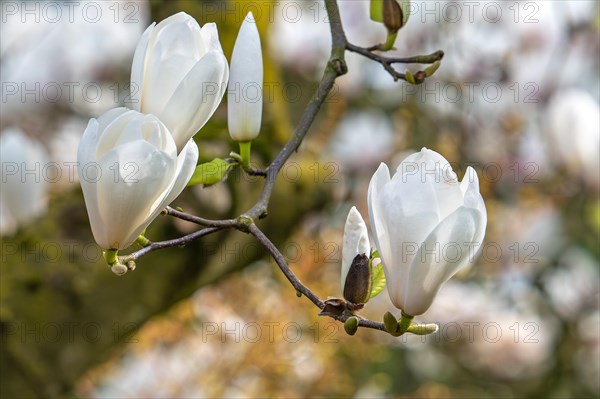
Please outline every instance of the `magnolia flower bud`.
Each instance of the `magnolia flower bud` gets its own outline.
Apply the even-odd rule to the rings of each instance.
[[[49,186],[41,172],[48,158],[47,154],[43,147],[37,142],[28,138],[20,129],[10,128],[0,134],[0,158],[2,165],[2,178],[0,182],[0,235],[13,234],[19,225],[29,222],[45,211],[47,207],[47,193]]]
[[[143,34],[136,48],[131,73],[131,97],[133,109],[142,113],[156,115],[172,133],[178,154],[192,137],[202,128],[218,107],[224,95],[229,75],[228,65],[219,41],[217,28],[214,23],[207,23],[201,29],[196,20],[184,12],[180,12],[158,23],[150,25]]]
[[[347,217],[344,230],[342,253],[341,286],[345,299],[353,303],[364,303],[368,300],[370,293],[371,280],[369,260],[370,250],[367,227],[359,211],[354,207],[352,207]]]
[[[459,182],[448,161],[436,152],[423,148],[421,152],[411,155],[400,164],[392,178],[387,167],[383,162],[371,179],[368,195],[369,212],[376,245],[384,265],[388,290],[392,303],[406,315],[414,316],[424,313],[432,303],[441,285],[467,264],[471,262],[484,237],[487,220],[485,205],[479,191],[479,185],[476,173],[470,166],[463,180]]]
[[[91,119],[82,137],[78,151],[78,166],[81,184],[94,238],[101,247],[107,249],[123,249],[132,244],[161,211],[179,195],[192,175],[198,158],[198,148],[191,139],[178,156],[174,140],[166,126],[155,115],[146,115],[124,108],[117,108],[107,112],[97,119]]]
[[[250,141],[256,138],[260,132],[262,115],[263,71],[263,66],[260,37],[251,11],[243,21],[236,40],[231,59],[231,71],[228,95],[228,126],[231,139],[238,141]]]

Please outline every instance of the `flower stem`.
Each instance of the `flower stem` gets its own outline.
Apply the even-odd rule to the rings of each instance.
[[[414,320],[414,316],[408,315],[403,312],[402,313],[401,318],[399,321],[399,325],[400,333],[405,333],[411,325],[413,318]]]
[[[108,265],[113,265],[116,261],[117,263],[117,258],[118,250],[116,249],[108,249],[104,251],[104,258]]]
[[[251,148],[251,141],[247,141],[245,142],[239,142],[240,149],[240,153],[242,160],[242,166],[245,167],[249,167]]]
[[[397,32],[394,33],[388,32],[387,39],[386,37],[386,42],[382,44],[380,44],[378,50],[383,51],[388,51],[392,49],[395,43],[397,36]]]

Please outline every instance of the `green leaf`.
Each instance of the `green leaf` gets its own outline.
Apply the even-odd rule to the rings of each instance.
[[[383,22],[383,0],[371,0],[370,3],[370,17],[373,21],[378,22]]]
[[[218,183],[224,180],[227,176],[231,168],[236,165],[219,158],[215,158],[210,162],[201,164],[197,166],[192,177],[187,186],[201,185],[210,186]]]
[[[380,263],[372,268],[372,270],[371,277],[372,275],[371,289],[370,298],[374,297],[381,293],[384,288],[386,284],[386,281],[384,272],[383,263]]]

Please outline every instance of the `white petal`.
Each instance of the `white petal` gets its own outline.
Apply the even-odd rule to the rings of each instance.
[[[403,310],[407,313],[414,316],[424,313],[432,303],[441,285],[451,277],[461,268],[473,260],[474,254],[481,243],[473,240],[481,220],[482,214],[477,210],[461,206],[459,209],[444,219],[428,237],[421,246],[417,255],[413,260],[408,277],[407,289],[404,293]]]
[[[390,278],[386,275],[390,297],[395,306],[402,308],[410,264],[417,253],[419,246],[439,223],[439,209],[437,205],[434,183],[427,181],[422,181],[418,174],[405,176],[405,182],[395,177],[383,187],[380,193],[379,208],[383,222],[386,226],[390,251],[390,260],[383,259],[385,270],[389,271]]]
[[[133,62],[132,62],[130,95],[131,99],[131,108],[137,111],[140,111],[142,104],[141,105],[142,93],[142,86],[144,79],[146,65],[146,61],[150,37],[155,27],[156,23],[152,23],[144,32],[141,37],[135,50]]]
[[[158,150],[146,141],[140,140],[119,146],[108,152],[99,162],[104,171],[113,173],[104,173],[98,184],[98,203],[100,213],[105,224],[106,232],[104,237],[97,237],[94,230],[94,236],[99,245],[105,248],[111,248],[122,249],[128,247],[147,226],[152,221],[148,219],[152,212],[151,207],[157,200],[165,196],[173,181],[176,166],[175,161],[169,154]]]
[[[252,13],[248,13],[242,24],[232,53],[228,102],[228,126],[231,137],[238,141],[250,141],[258,135],[261,126],[263,97],[263,64],[260,37]]]
[[[177,159],[177,168],[176,173],[170,187],[166,190],[165,195],[158,198],[150,207],[151,211],[146,220],[142,225],[144,229],[171,203],[177,198],[186,187],[194,172],[197,164],[199,154],[197,144],[191,139],[179,155]],[[143,229],[139,229],[140,233]]]
[[[475,242],[483,243],[482,242],[484,238],[487,224],[487,213],[484,201],[479,191],[479,182],[478,177],[474,169],[469,166],[461,184],[461,190],[463,190],[464,200],[464,206],[477,210],[481,216],[473,240]]]
[[[117,108],[109,111],[102,115],[98,119],[98,126],[97,130],[98,134],[95,152],[94,159],[99,159],[112,149],[120,139],[120,136],[130,120],[138,115],[137,111],[129,110],[125,108]]]
[[[183,79],[164,110],[160,115],[161,120],[170,130],[175,140],[179,152],[186,144],[205,124],[213,114],[221,102],[224,92],[223,83],[223,76],[227,69],[227,62],[223,54],[212,50],[195,65],[187,76]]]
[[[358,255],[364,254],[368,256],[370,255],[370,247],[368,237],[368,233],[366,225],[360,213],[356,207],[352,207],[347,217],[344,229],[342,252],[341,286],[342,291],[343,291],[347,275],[353,260]]]
[[[162,202],[158,210],[159,212],[176,199],[185,188],[190,180],[195,170],[199,155],[197,144],[192,140],[190,140],[179,155],[177,159],[177,165],[176,178],[171,188],[169,193]]]
[[[107,111],[97,118],[98,124],[98,132],[102,132],[112,123],[119,117],[124,114],[130,111],[127,107],[120,107],[118,108],[114,108]]]
[[[99,133],[99,121],[91,118],[84,132],[78,148],[77,160],[78,164],[78,171],[87,211],[94,237],[106,237],[105,222],[102,218],[99,209],[97,189],[97,182],[101,177],[102,171],[95,157]]]
[[[222,47],[219,38],[217,27],[216,23],[206,23],[201,29],[201,35],[205,45],[208,50],[214,50],[219,51],[223,53]]]
[[[403,280],[401,279],[402,269],[393,262],[400,259],[395,259],[393,244],[388,229],[388,220],[386,215],[382,206],[382,192],[386,185],[390,183],[390,179],[389,170],[386,164],[382,163],[372,177],[369,185],[368,194],[368,203],[370,223],[374,236],[374,240],[384,266],[384,270],[386,277],[388,292],[393,303],[397,306],[402,305],[396,300],[401,298],[398,294],[402,289]]]
[[[161,117],[163,110],[181,82],[196,64],[207,53],[207,47],[201,34],[201,30],[196,20],[184,13],[179,13],[160,22],[154,31],[150,39],[150,47],[146,61],[146,67],[143,85],[142,104],[141,112],[154,114]]]
[[[399,166],[392,180],[404,184],[411,184],[410,188],[404,188],[408,196],[421,186],[428,184],[433,191],[426,190],[429,194],[433,193],[433,197],[428,199],[421,199],[409,202],[416,208],[407,213],[419,213],[419,208],[426,207],[432,210],[435,206],[440,220],[444,218],[457,209],[463,202],[459,184],[456,175],[453,171],[448,161],[440,154],[424,147],[420,152],[411,155],[404,160]]]

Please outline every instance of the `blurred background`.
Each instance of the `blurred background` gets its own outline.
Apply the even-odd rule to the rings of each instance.
[[[330,41],[324,3],[310,0],[250,1],[113,0],[68,2],[1,1],[0,47],[2,184],[0,194],[1,263],[0,294],[0,397],[20,397],[228,397],[582,398],[600,396],[600,73],[600,9],[596,1],[413,1],[409,23],[400,31],[393,55],[409,56],[445,50],[441,68],[420,87],[394,81],[380,65],[348,52],[349,73],[340,79],[300,150],[282,170],[266,220],[259,223],[288,259],[297,276],[321,297],[340,296],[339,279],[343,226],[348,210],[355,204],[366,218],[367,183],[381,161],[394,168],[407,154],[427,146],[449,159],[460,179],[469,165],[477,169],[489,219],[484,249],[475,264],[448,282],[420,321],[440,323],[440,331],[431,337],[396,337],[363,329],[351,338],[331,319],[317,317],[318,309],[297,295],[256,242],[240,232],[224,231],[184,247],[161,250],[141,258],[135,271],[118,278],[110,272],[93,240],[75,167],[77,145],[88,119],[127,101],[130,67],[137,41],[148,24],[184,10],[202,23],[216,22],[225,54],[229,60],[240,24],[247,12],[253,11],[261,33],[265,62],[264,127],[252,149],[255,163],[266,166],[289,138],[327,63]],[[236,217],[255,202],[263,185],[259,179],[233,173],[226,182],[208,189],[187,189],[173,204],[206,218]],[[369,20],[367,0],[340,0],[339,5],[347,37],[354,45],[369,46],[385,40],[385,27]],[[227,134],[225,101],[196,138],[202,163],[237,149]],[[146,234],[153,242],[180,236],[196,228],[185,222],[158,217]],[[362,314],[376,321],[393,308],[385,292],[368,303]],[[16,162],[32,172],[23,178],[7,166]],[[419,65],[396,65],[402,69],[419,70]]]

